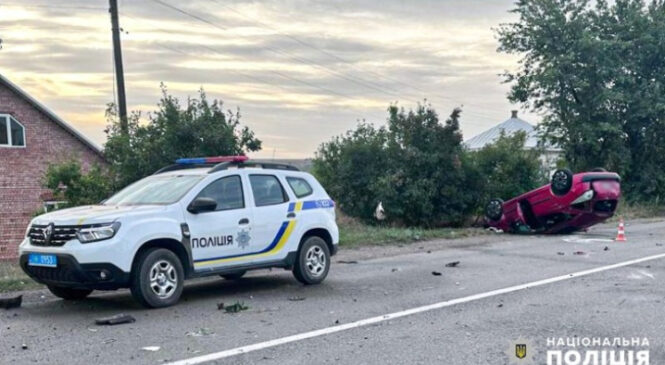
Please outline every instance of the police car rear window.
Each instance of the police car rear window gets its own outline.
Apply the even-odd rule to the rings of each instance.
[[[305,179],[301,178],[291,177],[286,177],[287,181],[289,185],[294,193],[296,197],[301,198],[312,194],[313,190],[309,183]]]

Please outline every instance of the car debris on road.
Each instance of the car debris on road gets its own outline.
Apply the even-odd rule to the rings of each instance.
[[[444,266],[447,267],[452,268],[457,267],[460,263],[460,261],[456,261],[448,263]]]
[[[116,325],[136,322],[136,320],[133,316],[126,314],[120,314],[112,316],[101,318],[95,320],[95,324],[100,325]]]
[[[15,297],[9,298],[4,298],[0,299],[0,308],[3,308],[7,310],[9,309],[16,308],[20,307],[22,303],[22,295],[20,295]]]

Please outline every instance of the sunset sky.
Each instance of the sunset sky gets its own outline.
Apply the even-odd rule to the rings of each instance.
[[[505,100],[508,86],[501,83],[500,72],[517,68],[517,57],[495,52],[498,45],[493,29],[501,23],[514,20],[511,0],[256,0],[252,1],[234,0],[119,0],[129,110],[154,111],[160,96],[159,83],[164,82],[172,93],[184,99],[202,87],[211,98],[223,99],[226,108],[240,108],[243,124],[248,125],[265,144],[256,157],[299,158],[311,157],[319,144],[353,127],[360,118],[378,125],[384,123],[390,102],[409,108],[426,98],[444,118],[455,106],[462,106],[462,130],[468,138],[508,118],[511,110],[519,108]],[[101,145],[104,141],[104,106],[115,99],[110,24],[107,0],[0,0],[0,37],[3,41],[0,57],[0,72]],[[533,124],[539,121],[537,116],[521,111],[522,117]]]

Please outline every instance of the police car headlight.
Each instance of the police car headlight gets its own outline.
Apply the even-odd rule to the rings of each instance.
[[[112,238],[120,228],[120,222],[113,222],[115,223],[97,225],[90,227],[83,228],[78,231],[77,236],[78,240],[82,243],[88,243],[93,242],[100,241]]]
[[[589,190],[584,193],[580,195],[577,199],[572,202],[571,205],[582,203],[586,202],[592,199],[594,195],[594,191],[593,190]]]

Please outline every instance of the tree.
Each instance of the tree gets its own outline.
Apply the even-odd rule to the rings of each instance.
[[[545,139],[562,147],[572,168],[578,170],[605,167],[623,174],[626,188],[634,198],[658,198],[665,195],[665,176],[661,167],[665,162],[665,59],[662,55],[665,51],[665,4],[663,0],[653,0],[647,4],[641,0],[591,1],[585,0],[518,0],[513,12],[519,16],[519,21],[502,25],[498,30],[500,51],[522,55],[519,71],[506,74],[506,81],[512,84],[509,96],[510,100],[545,115],[541,130]]]
[[[75,160],[71,160],[60,164],[50,165],[47,170],[43,182],[43,186],[51,190],[57,199],[67,201],[67,205],[74,206],[96,204],[109,197],[112,190],[108,174],[101,168],[97,165],[92,166],[87,173],[82,172],[81,166],[79,162]]]
[[[190,157],[228,155],[239,155],[247,152],[260,150],[261,142],[249,128],[240,126],[240,112],[222,111],[222,102],[217,100],[210,103],[202,89],[199,93],[199,98],[189,98],[184,108],[176,98],[168,94],[166,87],[162,86],[162,98],[158,106],[158,110],[149,116],[147,123],[140,123],[140,113],[133,112],[128,121],[129,135],[123,134],[112,104],[107,110],[109,125],[106,131],[108,138],[104,150],[104,156],[110,164],[108,171],[96,166],[86,173],[82,172],[80,163],[71,161],[49,167],[44,179],[44,185],[73,206],[97,203],[112,193],[137,180],[153,173],[160,168],[173,163],[177,158]],[[68,188],[63,191],[59,189],[63,184]]]
[[[209,102],[204,91],[200,89],[199,98],[188,98],[186,106],[182,107],[176,98],[168,94],[166,87],[162,85],[162,98],[159,103],[157,111],[149,115],[148,123],[144,124],[139,123],[140,115],[134,112],[129,119],[129,135],[121,134],[120,125],[116,121],[114,108],[110,107],[107,112],[110,122],[107,132],[108,139],[105,145],[104,153],[106,158],[110,163],[118,186],[124,186],[134,181],[153,173],[160,168],[173,163],[177,158],[188,157],[229,155],[238,155],[260,150],[261,142],[248,127],[241,127],[239,111],[233,112],[229,110],[225,113],[222,108],[223,104],[220,100]]]
[[[349,215],[366,220],[370,220],[378,203],[379,189],[377,182],[384,173],[389,163],[386,151],[387,139],[387,131],[383,128],[377,128],[364,122],[359,124],[355,130],[349,131],[344,136],[338,136],[320,146],[313,163],[313,172],[326,188],[329,194],[334,197],[339,207]]]
[[[436,111],[428,105],[420,105],[414,110],[407,112],[394,105],[389,108],[388,128],[376,128],[367,124],[360,124],[356,129],[321,146],[314,161],[314,172],[345,213],[370,221],[378,203],[382,202],[389,221],[396,224],[426,226],[451,225],[461,224],[475,209],[481,182],[473,169],[467,169],[466,157],[461,143],[462,137],[459,127],[460,110],[456,109],[444,124],[440,123]]]
[[[478,151],[470,152],[472,160],[482,177],[483,183],[483,203],[493,198],[498,198],[506,200],[517,196],[547,183],[547,175],[540,160],[541,153],[540,149],[524,149],[527,134],[523,132],[518,132],[511,135],[502,134],[492,143],[488,144]],[[479,204],[478,209],[484,206]]]

